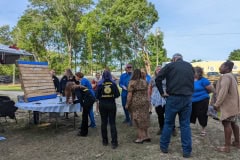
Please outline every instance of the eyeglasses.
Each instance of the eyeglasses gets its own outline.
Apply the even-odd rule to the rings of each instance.
[[[130,66],[128,67],[126,68],[133,68]]]

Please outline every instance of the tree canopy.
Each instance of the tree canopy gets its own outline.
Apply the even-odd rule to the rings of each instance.
[[[240,58],[240,49],[235,49],[237,50],[233,50],[230,54],[228,58],[229,60],[233,60],[237,61],[238,60],[239,62]]]
[[[134,66],[139,68],[145,67],[148,72],[151,72],[151,68],[155,68],[157,64],[167,60],[167,55],[166,51],[163,47],[163,33],[156,35],[151,32],[153,25],[158,21],[159,17],[154,5],[146,0],[99,0],[96,4],[91,0],[29,0],[30,4],[18,21],[17,26],[12,30],[13,41],[17,43],[17,46],[34,54],[38,61],[45,61],[49,62],[51,68],[54,68],[58,73],[62,73],[68,67],[79,69],[85,73],[91,73],[102,69],[107,66],[113,69],[119,69],[123,70],[123,65],[127,63],[133,63]],[[0,31],[0,37],[4,38],[4,44],[11,43],[11,38],[7,37],[9,30],[8,26],[3,26]]]

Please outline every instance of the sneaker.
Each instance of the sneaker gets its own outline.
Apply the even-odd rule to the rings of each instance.
[[[89,124],[91,125],[87,126],[91,128],[96,128],[96,125]]]
[[[112,149],[116,149],[118,146],[118,144],[112,144]]]
[[[103,146],[107,146],[109,144],[106,142],[102,142]]]
[[[168,151],[169,150],[165,149],[160,148],[161,152],[164,153],[168,153]]]
[[[80,132],[78,132],[77,136],[86,137],[87,137],[87,134],[84,134]]]
[[[183,157],[186,158],[190,158],[191,156],[191,154],[183,154]]]
[[[108,144],[108,139],[107,141],[106,139],[102,141],[103,146],[107,146]]]

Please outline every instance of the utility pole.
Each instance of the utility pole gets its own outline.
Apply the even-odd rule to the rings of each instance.
[[[158,41],[160,34],[160,29],[161,28],[157,27],[156,32],[156,41],[157,43],[156,42],[157,46],[156,52],[157,50],[156,57],[156,66],[160,65],[159,64],[159,52],[158,45]]]

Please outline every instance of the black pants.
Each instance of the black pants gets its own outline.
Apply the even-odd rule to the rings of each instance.
[[[82,119],[82,123],[80,129],[81,129],[80,133],[82,136],[86,136],[88,133],[88,116],[90,109],[90,107],[87,107],[83,106]]]
[[[161,105],[157,107],[155,107],[156,114],[157,112],[159,127],[161,129],[163,129],[164,121],[165,106],[162,107]]]
[[[195,124],[196,123],[196,119],[198,119],[199,123],[202,127],[206,127],[207,126],[208,118],[207,114],[209,102],[209,98],[207,98],[205,99],[197,102],[193,102],[192,105],[192,110],[190,122]]]
[[[117,136],[117,132],[115,120],[116,120],[116,106],[115,102],[104,102],[100,100],[99,103],[99,109],[101,117],[101,127],[102,139],[104,143],[108,143],[107,129],[108,121],[110,124],[110,128],[112,141],[111,142],[112,144],[116,144],[118,143]]]

